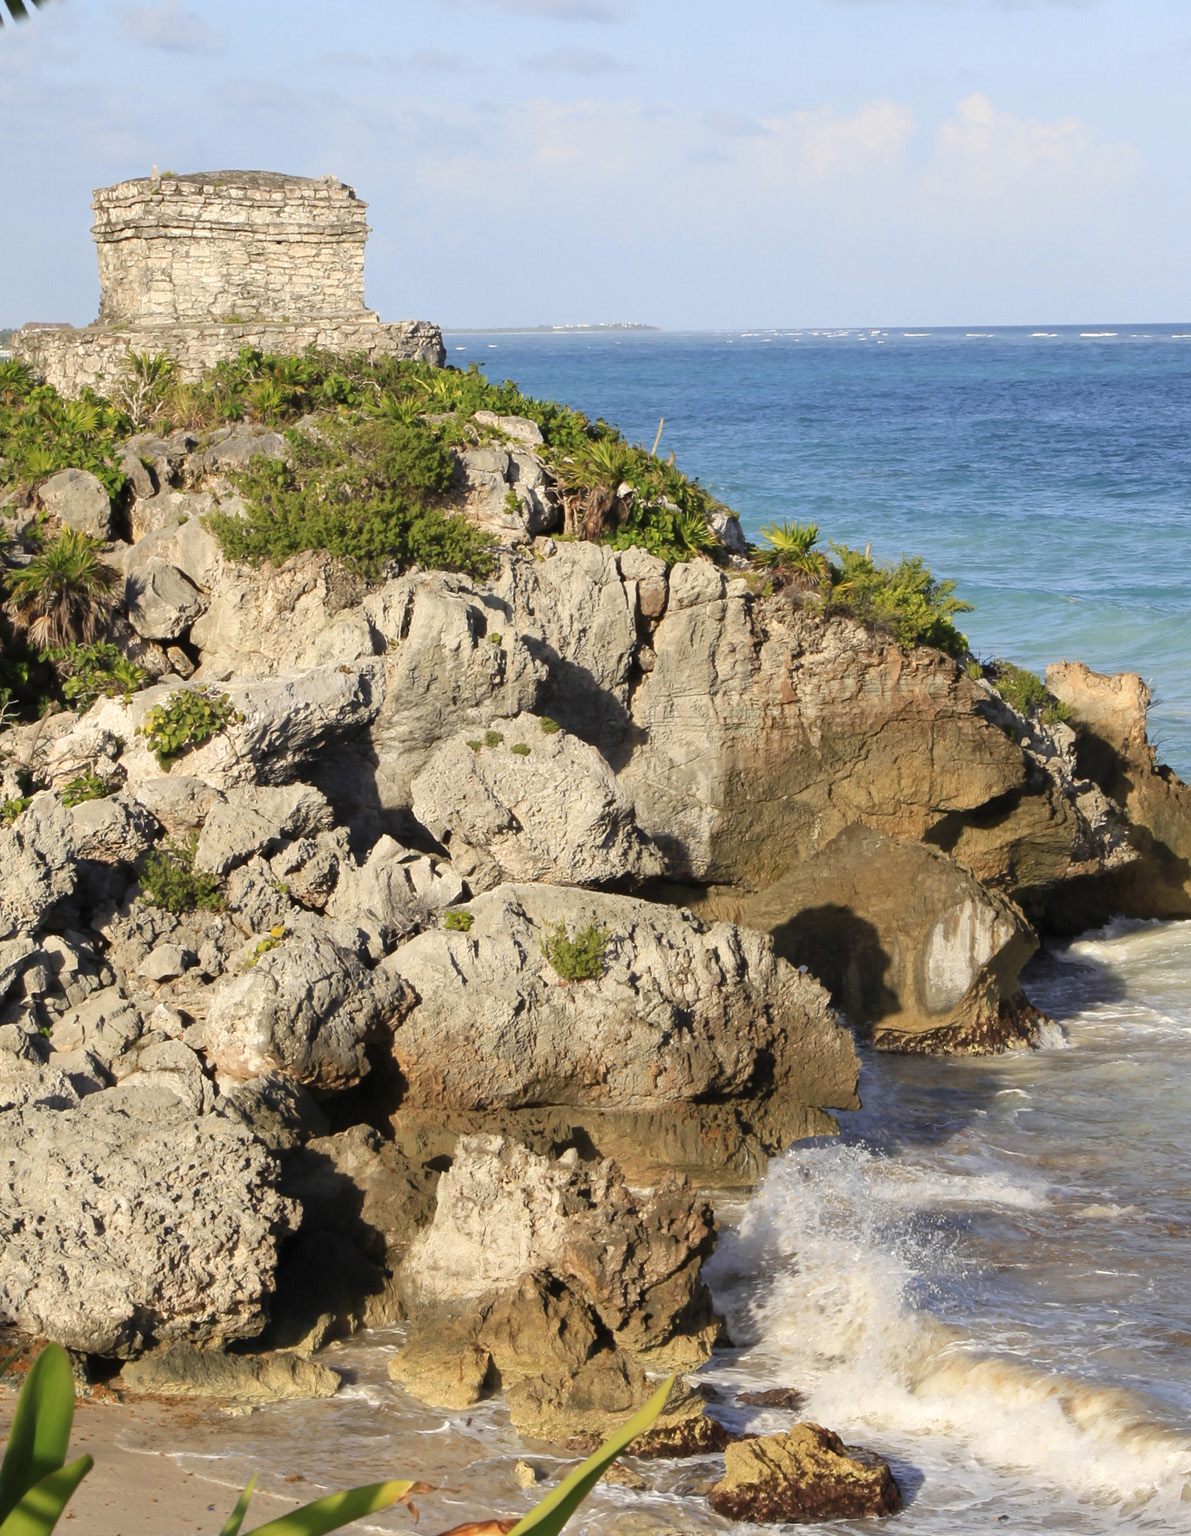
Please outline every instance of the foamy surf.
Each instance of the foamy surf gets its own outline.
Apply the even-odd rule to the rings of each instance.
[[[959,1176],[897,1162],[858,1146],[818,1146],[794,1151],[778,1162],[713,1263],[711,1277],[735,1338],[747,1347],[736,1371],[807,1393],[801,1416],[830,1425],[847,1438],[876,1445],[923,1469],[928,1485],[993,1501],[1020,1483],[1105,1510],[1143,1512],[1156,1531],[1191,1499],[1191,1439],[1126,1390],[1064,1375],[1010,1354],[993,1353],[977,1331],[943,1320],[931,1311],[932,1277],[963,1264],[952,1232],[921,1220],[922,1213],[979,1206],[1028,1211],[1044,1207],[1046,1192],[992,1173]],[[1056,1525],[1053,1508],[1038,1529],[1083,1529]]]

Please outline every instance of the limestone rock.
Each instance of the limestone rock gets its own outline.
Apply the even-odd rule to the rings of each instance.
[[[337,1373],[317,1363],[292,1354],[272,1353],[259,1356],[233,1355],[210,1351],[197,1351],[184,1345],[177,1345],[126,1364],[121,1374],[128,1391],[174,1397],[214,1398],[240,1403],[260,1403],[299,1399],[320,1399],[334,1396],[341,1383]]]
[[[0,1270],[0,1323],[34,1336],[52,1337],[72,1349],[127,1359],[155,1342],[188,1341],[208,1348],[259,1332],[273,1281],[278,1238],[292,1222],[296,1209],[277,1193],[277,1161],[246,1129],[210,1116],[196,1121],[191,1110],[166,1093],[118,1088],[89,1095],[76,1108],[10,1110],[0,1116],[0,1240],[6,1256]]]
[[[464,489],[466,515],[479,526],[493,532],[505,542],[521,543],[556,528],[560,522],[561,505],[553,477],[533,451],[507,451],[503,446],[487,445],[456,450],[460,478]]]
[[[195,852],[194,868],[222,876],[256,853],[268,854],[277,851],[281,843],[328,828],[333,816],[324,796],[310,785],[292,784],[280,787],[246,786],[230,788],[225,799],[213,806],[205,820]]]
[[[723,924],[707,928],[686,912],[629,898],[543,885],[509,885],[469,903],[475,924],[469,932],[426,932],[399,949],[393,960],[421,999],[394,1039],[394,1051],[408,1085],[406,1102],[412,1106],[474,1110],[550,1104],[634,1109],[742,1095],[764,1098],[779,1086],[809,1104],[852,1105],[857,1067],[851,1039],[834,1023],[819,985],[776,958],[770,939]],[[610,934],[601,978],[565,985],[543,957],[542,938],[560,921],[573,933],[594,922]]]
[[[129,620],[136,632],[144,638],[166,642],[177,640],[186,634],[194,620],[205,610],[207,600],[191,580],[176,567],[161,559],[149,558],[135,567],[126,578],[125,597]]]
[[[540,718],[525,713],[511,720],[490,722],[504,740],[491,748],[462,732],[440,747],[411,785],[413,815],[451,850],[452,862],[477,892],[505,882],[538,881],[571,885],[597,885],[660,874],[661,859],[635,826],[633,808],[597,749],[561,730],[544,734]]]
[[[462,898],[464,890],[459,871],[450,863],[421,855],[386,836],[377,841],[363,866],[358,866],[346,854],[338,859],[338,879],[325,907],[329,916],[362,924],[379,935],[383,948],[391,948],[398,940],[436,920],[439,913]]]
[[[945,1052],[984,1052],[1033,1040],[1039,1017],[1022,996],[1018,973],[1037,948],[1037,939],[1019,910],[1003,896],[982,886],[972,875],[937,850],[918,843],[897,841],[860,825],[852,825],[782,879],[753,896],[711,899],[709,911],[772,932],[776,949],[794,965],[804,965],[827,986],[837,1006],[853,1021],[871,1025],[876,1043],[889,1048]]]
[[[725,1476],[710,1490],[711,1507],[725,1518],[759,1524],[779,1524],[863,1518],[898,1513],[902,1506],[901,1496],[888,1464],[875,1454],[845,1446],[836,1434],[817,1425],[805,1423],[782,1435],[736,1441],[727,1447]]]
[[[487,410],[481,410],[474,413],[474,421],[480,425],[494,428],[506,437],[515,439],[531,448],[543,445],[544,439],[540,427],[533,421],[527,418],[500,414]]]
[[[119,778],[118,762],[123,746],[119,736],[94,722],[86,715],[70,730],[66,731],[47,747],[41,776],[47,786],[60,793],[75,778],[92,774],[109,784]]]
[[[81,533],[105,542],[111,535],[112,506],[108,494],[99,480],[88,471],[67,467],[41,484],[37,492],[42,506],[52,517]]]
[[[192,831],[201,827],[213,806],[224,799],[222,795],[201,780],[181,772],[172,772],[167,776],[150,777],[139,780],[133,791],[138,802],[147,809],[171,837],[184,838]]]
[[[263,954],[248,972],[224,976],[213,988],[206,1025],[207,1053],[222,1074],[243,1080],[276,1070],[306,1085],[326,1090],[347,1087],[359,1081],[369,1071],[364,1049],[367,1041],[385,1039],[410,1005],[410,992],[399,976],[383,966],[369,972],[359,960],[313,926]]]
[[[105,864],[133,863],[153,843],[160,829],[155,819],[138,800],[124,794],[118,794],[79,803],[70,810],[77,857]]]
[[[168,491],[154,498],[152,502],[136,506],[133,511],[134,535],[141,528],[136,541],[125,554],[122,564],[127,579],[140,577],[151,562],[162,561],[177,569],[198,588],[206,590],[216,586],[222,575],[224,562],[218,539],[205,527],[204,518],[221,507],[215,498],[207,493],[187,493]],[[157,512],[160,502],[160,519],[146,527],[151,512]]]
[[[196,963],[196,956],[181,945],[164,943],[157,945],[137,968],[137,974],[151,981],[168,981],[182,975]]]
[[[139,1009],[124,997],[118,987],[107,987],[94,992],[65,1014],[53,1027],[51,1038],[55,1050],[63,1052],[87,1050],[106,1066],[127,1052],[143,1033],[143,1020]]]
[[[0,937],[34,929],[56,903],[74,891],[76,876],[76,848],[71,815],[54,793],[44,792],[35,795],[23,814],[8,828],[0,828]]]
[[[639,824],[665,849],[673,872],[700,880],[756,888],[768,885],[852,823],[863,823],[896,838],[920,838],[946,816],[975,811],[1024,784],[1023,752],[983,715],[984,693],[952,660],[924,647],[905,652],[845,618],[823,619],[798,607],[787,593],[763,600],[704,560],[692,560],[671,570],[666,611],[651,639],[657,661],[634,692],[631,705],[631,752],[619,771],[621,784],[635,802]]]

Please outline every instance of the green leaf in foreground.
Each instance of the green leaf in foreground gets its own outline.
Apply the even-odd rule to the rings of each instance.
[[[666,1403],[675,1379],[673,1374],[631,1419],[517,1524],[509,1536],[557,1536],[607,1468],[627,1447],[631,1442],[653,1425]]]
[[[239,1497],[231,1514],[221,1531],[220,1536],[239,1536],[239,1532],[246,1514],[251,1497],[257,1481],[257,1474],[253,1476]]]
[[[30,1489],[64,1466],[74,1409],[74,1385],[68,1356],[59,1345],[49,1344],[41,1351],[28,1373],[19,1396],[0,1473],[0,1531],[8,1536],[7,1519]]]
[[[415,1487],[412,1480],[386,1482],[360,1487],[329,1495],[254,1529],[247,1536],[322,1536],[354,1521],[389,1507]]]
[[[93,1464],[92,1456],[84,1455],[75,1461],[48,1474],[27,1491],[0,1526],[0,1536],[50,1536],[71,1497]]]

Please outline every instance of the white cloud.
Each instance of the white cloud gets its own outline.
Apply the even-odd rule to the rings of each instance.
[[[142,44],[171,52],[186,53],[207,53],[219,51],[223,45],[223,39],[209,27],[201,17],[181,4],[181,0],[158,0],[158,4],[122,5],[119,11],[122,28]]]
[[[977,203],[1031,202],[1059,196],[1064,201],[1116,190],[1136,179],[1144,166],[1140,153],[1129,143],[1105,143],[1090,124],[1072,115],[1049,121],[1023,117],[997,108],[987,95],[977,93],[959,102],[955,115],[936,130],[934,154],[923,181],[927,191],[951,199]]]
[[[483,3],[509,13],[537,16],[564,22],[591,22],[609,24],[622,20],[625,14],[624,6],[611,0],[478,0]]]

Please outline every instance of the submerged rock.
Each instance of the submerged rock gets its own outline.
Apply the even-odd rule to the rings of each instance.
[[[759,1524],[803,1523],[896,1514],[903,1507],[900,1492],[887,1463],[875,1454],[845,1445],[836,1434],[815,1424],[805,1423],[782,1435],[742,1440],[727,1446],[725,1474],[709,1493],[712,1509],[730,1519]]]

